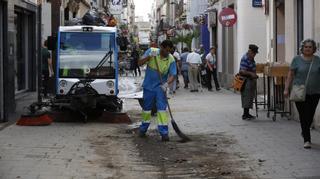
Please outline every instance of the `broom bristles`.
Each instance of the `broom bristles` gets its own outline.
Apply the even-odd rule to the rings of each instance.
[[[25,126],[42,126],[49,125],[53,122],[52,118],[47,115],[48,114],[45,114],[41,115],[33,116],[31,115],[21,116],[21,118],[17,121],[16,125]]]

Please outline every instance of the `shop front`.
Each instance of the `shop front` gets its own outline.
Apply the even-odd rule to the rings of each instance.
[[[36,17],[37,11],[37,6],[34,1],[0,0],[0,122],[4,122],[10,119],[11,114],[15,113],[19,100],[23,100],[23,97],[28,96],[30,92],[36,91],[37,78],[37,72],[36,68],[39,57],[36,53],[38,50],[37,38],[41,38],[37,33],[37,21]]]
[[[5,39],[5,34],[4,34],[7,28],[7,24],[5,20],[6,12],[6,6],[4,2],[0,1],[0,122],[4,122],[6,119],[6,117],[4,105],[4,87],[3,89],[4,83],[4,77],[3,79],[4,73],[4,68],[3,64],[5,56],[5,52],[6,50],[4,44]]]

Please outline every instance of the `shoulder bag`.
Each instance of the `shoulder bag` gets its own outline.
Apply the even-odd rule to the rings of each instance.
[[[313,59],[308,71],[307,78],[305,84],[299,85],[293,85],[292,88],[290,95],[290,101],[297,102],[301,102],[305,101],[306,93],[306,88],[309,78],[312,66],[313,66],[314,59]]]
[[[245,80],[246,79],[239,74],[236,74],[233,81],[233,87],[235,91],[240,91],[238,92],[242,91],[244,84]]]

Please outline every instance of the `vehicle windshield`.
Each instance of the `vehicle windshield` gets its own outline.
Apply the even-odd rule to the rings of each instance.
[[[104,57],[108,52],[113,52],[115,47],[114,41],[114,35],[109,33],[87,32],[61,32],[60,37],[59,62],[59,77],[66,78],[115,78],[114,57],[114,53],[109,57],[102,67],[96,68],[99,63]]]

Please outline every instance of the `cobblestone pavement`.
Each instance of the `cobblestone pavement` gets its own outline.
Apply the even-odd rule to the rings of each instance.
[[[79,123],[55,123],[51,126],[37,127],[23,127],[12,125],[0,130],[0,179],[20,178],[27,179],[46,178],[156,178],[166,178],[156,166],[149,164],[139,152],[135,136],[124,132],[128,126],[124,124],[90,123],[85,124]],[[300,127],[298,122],[280,118],[275,122],[266,117],[266,111],[260,111],[259,119],[248,121],[241,120],[240,96],[229,91],[223,90],[219,92],[207,92],[191,93],[184,89],[179,89],[175,95],[171,97],[170,101],[175,119],[181,129],[192,138],[197,140],[196,136],[209,136],[213,134],[219,134],[233,141],[232,145],[222,146],[230,155],[245,156],[246,165],[239,168],[245,172],[251,172],[251,178],[320,178],[320,133],[312,130],[313,148],[309,150],[303,149],[303,141],[300,135]],[[126,101],[125,110],[140,110],[137,102]],[[171,127],[170,135],[173,139],[177,138]],[[219,178],[234,178],[223,175]],[[196,148],[192,148],[194,154],[198,152]],[[151,139],[158,136],[150,135]]]

